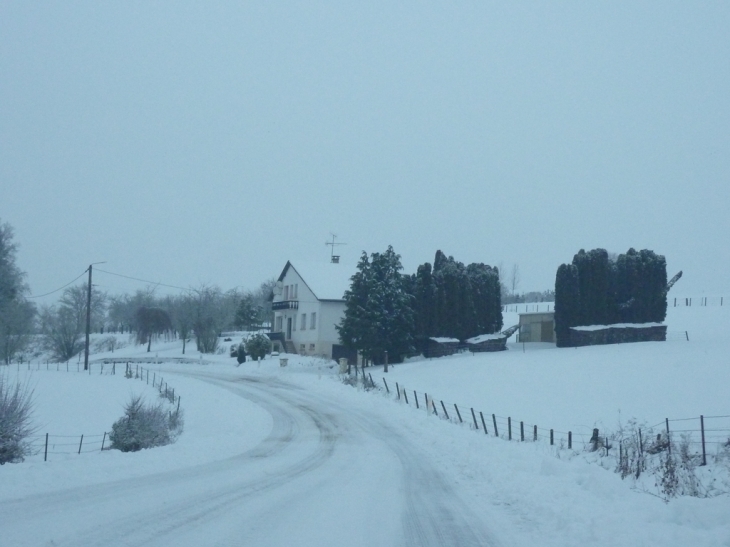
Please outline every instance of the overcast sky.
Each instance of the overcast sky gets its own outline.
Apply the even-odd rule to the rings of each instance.
[[[685,270],[676,294],[730,293],[730,2],[315,2],[5,2],[0,3],[0,220],[14,226],[20,264],[35,295],[56,289],[99,260],[105,270],[182,287],[204,283],[251,288],[280,272],[287,260],[329,260],[325,242],[333,231],[347,245],[337,249],[348,262],[392,244],[409,273],[440,249],[461,261],[520,267],[522,291],[554,288],[555,270],[581,248],[603,247],[614,253],[645,247],[667,256],[669,275]],[[94,282],[113,293],[145,286],[100,273]]]

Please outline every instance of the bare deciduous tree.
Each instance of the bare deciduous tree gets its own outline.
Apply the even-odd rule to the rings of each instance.
[[[514,263],[512,267],[509,278],[510,287],[511,287],[512,296],[515,296],[516,292],[521,280],[520,270],[518,264]]]
[[[221,305],[223,300],[223,294],[218,286],[201,285],[198,289],[193,289],[194,315],[193,328],[195,333],[198,350],[202,353],[215,353],[218,343],[218,336],[229,320],[225,307]]]
[[[13,241],[13,228],[8,224],[0,224],[0,356],[5,363],[9,363],[11,359],[27,345],[28,336],[32,330],[36,312],[35,306],[26,299],[28,292],[28,285],[24,282],[25,274],[15,265],[17,246]]]
[[[143,307],[138,308],[135,316],[137,328],[137,336],[138,342],[142,344],[148,343],[147,352],[151,352],[151,343],[154,336],[169,330],[172,328],[171,320],[169,314],[163,309],[155,307]]]

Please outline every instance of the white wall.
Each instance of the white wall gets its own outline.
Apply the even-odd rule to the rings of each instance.
[[[288,300],[298,300],[298,309],[277,310],[274,314],[274,328],[276,329],[277,317],[282,317],[282,325],[281,332],[286,333],[287,318],[292,318],[293,322],[291,341],[294,345],[297,352],[310,355],[325,355],[330,358],[332,354],[332,344],[339,344],[339,335],[334,326],[339,323],[344,315],[345,306],[344,302],[334,301],[320,302],[293,268],[289,268],[282,281],[283,286],[298,285],[296,298],[292,298],[290,291]],[[311,329],[311,313],[317,313],[315,329]],[[273,302],[284,301],[284,290],[282,294],[274,296]],[[306,314],[306,328],[302,330],[301,325],[302,314]],[[304,343],[304,352],[300,347]],[[314,350],[310,347],[314,343]]]

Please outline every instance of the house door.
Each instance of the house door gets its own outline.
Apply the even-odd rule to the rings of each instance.
[[[290,340],[291,338],[292,326],[292,318],[287,318],[287,340]]]

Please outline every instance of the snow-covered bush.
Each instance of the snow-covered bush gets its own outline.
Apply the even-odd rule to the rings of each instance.
[[[169,412],[165,410],[162,403],[155,405],[146,404],[140,395],[134,395],[125,407],[125,415],[113,424],[110,436],[111,448],[118,449],[123,452],[138,451],[142,449],[166,445],[175,441],[178,435],[182,432],[183,424],[182,415],[178,412]]]
[[[265,357],[265,355],[269,352],[270,346],[270,340],[263,334],[258,333],[251,336],[245,343],[245,352],[254,360]]]
[[[32,425],[33,399],[33,390],[29,388],[27,384],[16,382],[11,383],[4,375],[0,374],[0,465],[9,462],[16,462],[23,461],[24,457],[30,453],[30,446],[29,437],[36,431]]]
[[[245,344],[242,342],[238,347],[236,354],[237,361],[239,365],[245,362],[246,360]]]

